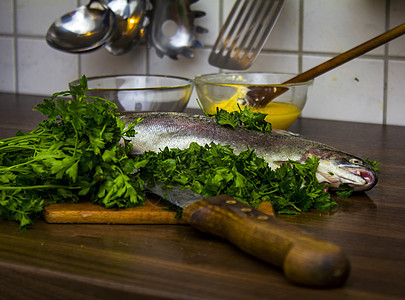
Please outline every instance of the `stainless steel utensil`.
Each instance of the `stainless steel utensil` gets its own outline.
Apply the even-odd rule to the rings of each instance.
[[[196,33],[200,34],[208,32],[208,30],[199,26],[194,26],[194,19],[205,15],[205,13],[201,11],[192,11],[189,5],[197,0],[156,0],[151,3],[153,3],[153,10],[151,24],[149,32],[149,39],[150,45],[154,47],[158,56],[162,57],[165,55],[174,60],[178,59],[178,54],[190,58],[194,57],[193,52],[189,49],[193,47],[198,48],[202,47],[202,44],[196,39],[195,35]]]
[[[145,34],[145,27],[147,24],[148,20],[145,16],[148,4],[147,0],[110,0],[107,5],[115,13],[117,20],[117,26],[111,39],[105,43],[104,48],[110,53],[114,55],[123,55],[129,51],[141,41]]]
[[[219,35],[209,57],[209,63],[220,68],[238,70],[244,70],[249,68],[259,54],[278,18],[284,4],[285,0],[237,0],[221,30]]]
[[[62,16],[53,23],[48,30],[46,36],[46,41],[50,46],[59,50],[71,53],[77,53],[95,50],[103,45],[112,35],[116,26],[116,18],[114,13],[104,4],[102,0],[90,0],[90,2],[86,5],[78,7],[76,10]]]

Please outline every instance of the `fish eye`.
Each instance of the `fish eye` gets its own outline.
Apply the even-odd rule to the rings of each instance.
[[[356,158],[353,158],[348,161],[352,164],[359,165],[363,164],[362,163],[362,161],[361,160]]]

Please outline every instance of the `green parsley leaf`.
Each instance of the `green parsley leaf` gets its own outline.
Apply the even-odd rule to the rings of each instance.
[[[221,108],[220,110],[217,106],[216,114],[208,114],[205,112],[206,115],[210,117],[214,117],[217,121],[218,124],[225,126],[229,126],[235,129],[237,126],[244,127],[247,129],[260,131],[265,132],[271,132],[272,128],[271,123],[268,123],[265,119],[267,115],[259,112],[253,112],[247,105],[242,109],[238,104],[239,111],[235,111],[229,112]],[[200,106],[201,107],[200,103],[198,102]]]
[[[379,173],[380,169],[378,166],[380,165],[380,163],[375,161],[371,161],[368,156],[365,160],[371,167],[376,173]]]
[[[346,198],[350,197],[350,196],[353,192],[354,191],[353,188],[346,184],[340,184],[336,193],[338,196]]]

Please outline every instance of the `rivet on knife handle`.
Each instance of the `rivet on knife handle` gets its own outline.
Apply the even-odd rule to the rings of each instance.
[[[263,213],[225,195],[221,195],[200,200],[184,208],[182,217],[194,227],[199,230],[219,236],[227,240],[246,252],[283,269],[284,274],[288,280],[296,284],[314,287],[336,287],[342,285],[346,280],[350,272],[350,263],[339,247],[333,244],[310,236],[302,232],[297,228],[281,221],[276,218]]]

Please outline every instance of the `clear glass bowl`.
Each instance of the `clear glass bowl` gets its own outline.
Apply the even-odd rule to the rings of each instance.
[[[117,75],[113,76],[87,77],[88,87],[88,91],[85,95],[101,97],[117,104],[119,113],[128,113],[138,111],[174,111],[179,112],[184,111],[189,101],[194,83],[192,79],[182,77],[162,75]],[[69,83],[69,87],[79,84],[79,79]]]
[[[273,128],[278,129],[286,129],[295,121],[302,111],[307,99],[308,89],[312,84],[312,81],[294,84],[280,84],[295,76],[295,74],[279,73],[260,73],[238,72],[207,74],[196,76],[194,80],[196,91],[203,109],[208,113],[215,113],[217,108],[224,109],[228,111],[232,111],[239,110],[238,103],[242,108],[248,103],[247,96],[253,94],[263,96],[271,89],[281,87],[286,88],[287,91],[274,99],[265,106],[249,106],[254,111],[258,111],[267,114],[266,120],[272,124]]]

